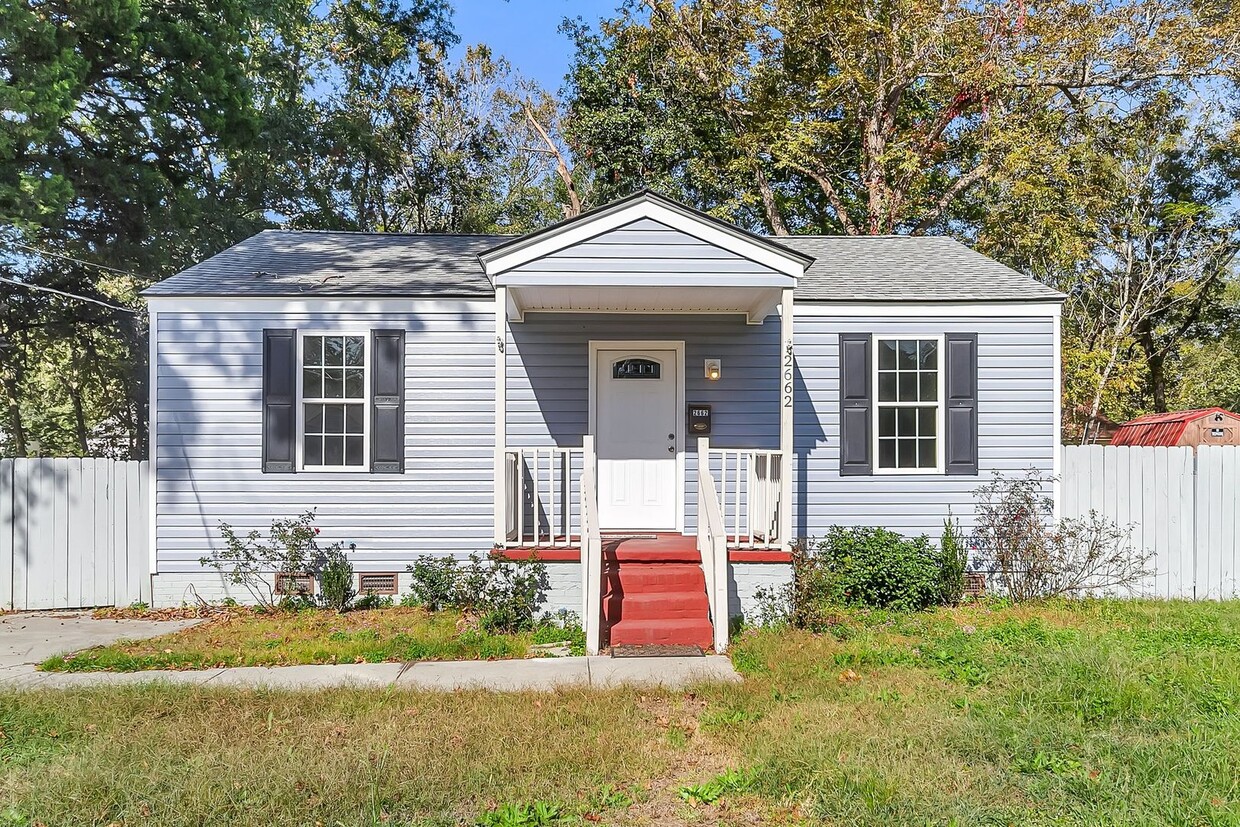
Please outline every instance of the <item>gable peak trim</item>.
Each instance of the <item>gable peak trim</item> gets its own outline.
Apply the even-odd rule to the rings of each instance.
[[[728,250],[793,278],[798,278],[813,261],[813,257],[739,228],[649,190],[643,191],[518,238],[513,239],[479,254],[478,259],[490,279],[514,268],[643,219],[649,219],[713,245]]]

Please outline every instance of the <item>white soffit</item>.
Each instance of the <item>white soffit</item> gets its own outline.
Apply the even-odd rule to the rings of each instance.
[[[783,293],[779,287],[713,287],[707,290],[701,287],[665,286],[642,289],[629,287],[583,285],[559,286],[535,285],[508,287],[507,310],[511,321],[523,321],[526,314],[544,312],[575,313],[713,314],[742,314],[750,324],[760,324],[769,316],[777,312]]]

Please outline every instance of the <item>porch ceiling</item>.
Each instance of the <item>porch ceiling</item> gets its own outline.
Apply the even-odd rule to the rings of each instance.
[[[736,314],[744,315],[748,324],[761,324],[769,316],[777,312],[782,293],[781,288],[776,286],[563,286],[512,286],[508,288],[508,316],[510,321],[520,322],[528,312],[599,313]]]

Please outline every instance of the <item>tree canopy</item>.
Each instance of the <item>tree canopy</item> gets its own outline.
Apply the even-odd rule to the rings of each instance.
[[[459,45],[448,0],[15,0],[0,6],[0,434],[5,454],[146,455],[146,327],[140,289],[267,226],[414,232],[525,232],[647,186],[755,231],[774,233],[948,233],[1066,292],[1064,385],[1069,437],[1089,439],[1095,422],[1185,405],[1240,405],[1240,289],[1235,280],[1240,171],[1240,21],[1227,0],[945,0],[628,0],[598,25],[564,21],[575,51],[562,99],[536,86],[484,44]]]

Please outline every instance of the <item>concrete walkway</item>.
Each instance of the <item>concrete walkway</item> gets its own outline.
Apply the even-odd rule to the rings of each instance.
[[[203,621],[96,620],[87,612],[34,612],[0,616],[0,691],[15,689],[46,689],[135,684],[157,682],[217,687],[260,687],[307,690],[347,686],[442,690],[477,689],[500,691],[547,691],[562,687],[609,688],[624,685],[678,688],[701,682],[741,680],[727,657],[656,658],[573,657],[491,661],[432,662],[252,667],[185,671],[97,672],[53,673],[37,671],[36,665],[54,655],[109,644],[123,639],[138,640],[176,631]]]
[[[57,654],[111,644],[121,640],[140,640],[178,631],[204,621],[195,619],[163,621],[120,619],[96,619],[88,611],[39,611],[0,615],[0,670],[41,662]]]
[[[439,690],[477,689],[497,691],[548,691],[563,687],[610,688],[627,685],[676,689],[703,682],[737,682],[741,680],[728,658],[721,656],[690,658],[614,658],[600,657],[541,658],[520,660],[394,663],[231,668],[187,671],[97,672],[55,673],[37,671],[32,664],[0,667],[0,691],[126,685],[156,682],[198,686],[313,690],[347,686]]]

